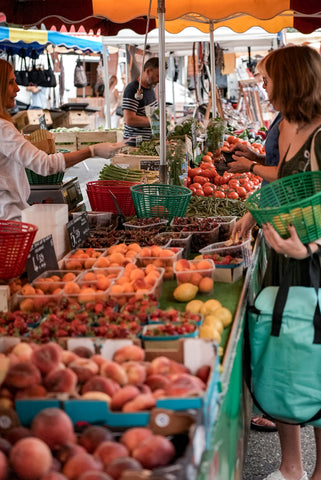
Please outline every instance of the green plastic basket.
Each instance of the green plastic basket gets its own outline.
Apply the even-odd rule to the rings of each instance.
[[[131,193],[133,200],[137,217],[164,217],[169,219],[169,221],[175,216],[184,216],[187,207],[191,197],[192,192],[187,188],[173,185],[159,184],[139,184],[131,187]]]
[[[288,176],[271,183],[258,190],[246,200],[245,205],[260,226],[265,223],[271,223],[278,232],[284,239],[289,236],[287,225],[291,222],[295,227],[300,239],[303,243],[311,242],[321,237],[321,171],[314,171],[312,172],[306,172]]]
[[[36,185],[49,184],[53,185],[54,184],[61,184],[64,176],[64,172],[58,172],[58,173],[47,176],[43,176],[36,173],[29,169],[25,169],[28,179],[30,185]]]

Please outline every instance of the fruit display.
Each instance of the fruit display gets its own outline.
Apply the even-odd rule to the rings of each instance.
[[[177,261],[174,265],[174,269],[177,282],[178,286],[185,283],[190,283],[198,287],[198,290],[203,293],[210,293],[213,291],[214,283],[214,274],[215,266],[213,260],[209,259],[204,259],[190,260],[182,259]]]
[[[137,256],[137,265],[141,267],[145,267],[149,265],[153,265],[159,268],[164,268],[164,280],[168,280],[174,278],[174,263],[182,257],[182,253],[183,249],[176,247],[161,247],[157,245],[153,245],[150,247],[143,247]]]

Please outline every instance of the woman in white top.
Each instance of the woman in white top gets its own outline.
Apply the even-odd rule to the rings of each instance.
[[[110,77],[109,84],[109,94],[110,108],[111,124],[111,128],[118,128],[119,126],[119,122],[120,118],[116,113],[117,107],[120,106],[121,102],[121,97],[117,88],[116,89],[117,82],[117,78],[114,74]]]
[[[26,173],[24,168],[28,168],[38,174],[45,176],[60,172],[90,157],[97,156],[105,158],[110,158],[124,146],[126,142],[96,144],[75,152],[47,154],[34,146],[16,129],[8,112],[15,104],[15,98],[19,89],[16,83],[14,72],[10,63],[0,58],[0,185],[0,220],[21,220],[21,211],[28,206],[27,200],[30,194],[30,187]]]

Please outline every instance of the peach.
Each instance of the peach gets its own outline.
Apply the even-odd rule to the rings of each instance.
[[[121,480],[124,471],[142,471],[142,465],[136,460],[130,457],[121,457],[113,460],[104,468],[105,472],[110,475],[113,480]]]
[[[97,391],[102,392],[112,397],[120,388],[119,384],[113,380],[99,375],[93,375],[83,386],[81,392],[83,394],[87,392],[93,391]]]
[[[21,294],[24,295],[35,295],[35,288],[31,285],[27,283],[21,289]]]
[[[33,419],[31,426],[31,430],[34,435],[42,440],[51,448],[57,448],[61,445],[68,443],[75,443],[75,436],[72,423],[70,417],[64,412],[58,408],[52,407],[54,408],[47,408],[39,412]]]
[[[85,448],[88,453],[93,453],[101,442],[106,441],[110,441],[114,438],[111,432],[107,427],[96,425],[91,425],[86,428],[80,435],[78,439],[78,444]]]
[[[8,462],[6,457],[2,450],[1,452],[0,450],[0,480],[6,480],[8,473]]]
[[[78,355],[74,352],[67,350],[62,350],[61,357],[60,355],[60,360],[64,365],[68,365],[71,362],[78,358]]]
[[[129,362],[124,362],[122,363],[122,367],[124,370],[127,376],[127,382],[130,384],[134,385],[138,385],[143,384],[146,378],[146,367],[138,362],[134,361],[127,361]]]
[[[162,466],[168,465],[172,461],[175,456],[175,449],[172,443],[167,438],[160,435],[153,435],[150,437],[146,438],[143,442],[139,443],[132,453],[132,457],[139,461],[144,468],[149,469],[153,469]]]
[[[13,348],[11,352],[13,354],[17,356],[19,360],[24,361],[25,361],[29,360],[33,351],[33,349],[30,344],[29,344],[25,342],[18,342]]]
[[[203,278],[201,274],[197,272],[193,272],[191,276],[189,281],[193,284],[197,286],[198,286]],[[183,275],[182,273],[180,276],[180,281],[181,279],[181,275]]]
[[[200,270],[209,270],[213,268],[211,263],[207,260],[199,260],[201,261],[197,262],[197,269]]]
[[[166,395],[169,396],[178,396],[176,397],[185,396],[199,395],[205,390],[205,385],[203,381],[199,378],[193,375],[185,373],[180,373],[173,376],[169,385],[165,389]]]
[[[46,388],[42,385],[35,384],[30,386],[25,389],[22,389],[17,392],[15,396],[15,400],[19,399],[28,398],[43,398],[47,396],[47,392]]]
[[[181,271],[190,270],[190,262],[188,260],[184,259],[180,259],[175,263],[175,267],[176,271]]]
[[[138,395],[134,398],[134,399],[128,402],[123,406],[122,411],[127,413],[132,412],[149,410],[156,406],[156,401],[153,395],[149,393],[142,393]]]
[[[102,364],[100,369],[100,373],[103,377],[110,378],[115,381],[120,385],[122,386],[128,383],[128,380],[126,372],[122,366],[123,365],[121,365],[114,361],[107,361]]]
[[[25,313],[30,313],[35,311],[36,309],[34,302],[31,298],[26,298],[22,300],[19,305],[20,310]]]
[[[80,270],[83,268],[83,264],[82,261],[72,258],[71,258],[65,262],[65,269],[68,270]]]
[[[69,368],[76,374],[79,382],[83,383],[90,379],[92,376],[97,374],[99,369],[98,365],[93,361],[91,359],[85,358],[79,358],[68,364],[68,368]]]
[[[106,257],[100,257],[96,260],[95,265],[95,267],[98,268],[105,268],[110,266],[110,262],[108,258]]]
[[[56,471],[52,471],[42,476],[40,480],[67,480],[67,477],[64,475]]]
[[[72,351],[77,356],[84,358],[91,358],[93,355],[93,351],[89,348],[85,346],[77,346],[79,347],[75,347]],[[76,361],[76,356],[75,359]]]
[[[96,282],[97,289],[101,290],[105,290],[108,289],[111,284],[111,283],[110,279],[103,275],[97,275],[97,284]]]
[[[55,457],[60,463],[64,465],[71,457],[77,454],[80,454],[87,453],[85,449],[85,448],[80,445],[73,443],[69,444],[67,443],[62,445],[57,449],[55,449]]]
[[[2,437],[0,437],[0,451],[4,453],[7,457],[8,456],[10,451],[12,447],[12,444],[6,439]],[[0,472],[1,470],[1,463],[2,463],[0,459]],[[0,480],[1,480],[1,472],[0,474]]]
[[[23,362],[19,362],[14,365],[10,367],[5,378],[4,382],[8,387],[21,388],[26,388],[32,385],[41,383],[41,372],[36,366],[31,363]]]
[[[156,374],[165,375],[169,374],[171,370],[171,360],[167,357],[163,356],[159,356],[152,360],[152,361],[149,367],[148,368],[148,375]]]
[[[126,385],[113,395],[110,405],[112,410],[121,410],[123,406],[124,405],[129,401],[133,400],[136,396],[140,394],[140,392],[136,386],[132,385]]]
[[[104,469],[110,462],[116,458],[123,457],[128,457],[129,453],[126,447],[122,444],[117,442],[111,441],[103,441],[97,448],[94,453],[94,457],[100,460],[103,464]]]
[[[208,293],[212,291],[214,284],[213,279],[209,277],[203,277],[200,281],[198,285],[199,289],[200,292],[204,293]]]
[[[5,433],[5,437],[8,442],[12,445],[13,445],[18,441],[24,438],[25,438],[33,436],[31,429],[21,426],[11,428]]]
[[[78,294],[80,291],[80,286],[76,283],[73,281],[69,281],[68,283],[67,281],[63,288],[64,292],[67,294]]]
[[[145,276],[145,274],[143,270],[139,268],[135,268],[137,269],[132,270],[129,275],[130,281],[135,281],[139,279],[143,279]]]
[[[30,437],[19,440],[12,448],[10,454],[10,462],[14,471],[21,480],[37,480],[42,476],[48,473],[51,467],[53,458],[52,457],[51,452],[47,444],[39,438]]]
[[[62,281],[64,282],[67,282],[75,280],[76,276],[75,273],[71,272],[69,272],[65,273],[62,277]]]
[[[85,259],[84,263],[84,267],[85,269],[89,269],[92,268],[96,261],[96,258],[87,258],[89,259]]]
[[[90,470],[92,471],[87,471],[81,474],[78,478],[78,480],[113,480],[113,478],[105,472],[95,471]]]
[[[147,377],[145,381],[145,384],[147,384],[153,392],[158,389],[164,389],[169,385],[170,381],[166,376],[158,374],[152,374]]]
[[[70,480],[77,480],[84,472],[89,471],[102,471],[102,464],[100,460],[87,453],[80,453],[71,457],[65,464],[63,468],[62,473]]]
[[[46,374],[50,371],[58,367],[60,361],[60,357],[62,349],[57,343],[51,342],[46,344],[45,344],[38,347],[34,350],[31,356],[32,361],[41,372],[42,374]]]
[[[201,368],[200,366],[196,372],[196,376],[199,378],[206,384],[209,378],[211,371],[211,367],[208,365],[202,365]]]
[[[125,445],[129,452],[132,452],[140,443],[153,435],[152,431],[149,428],[145,427],[134,427],[129,429],[124,432],[120,439],[120,442],[124,445]]]
[[[50,392],[69,393],[75,393],[77,382],[77,376],[74,371],[67,367],[62,369],[57,369],[48,373],[44,380],[44,385],[46,389]]]
[[[126,361],[144,361],[145,357],[145,351],[140,347],[136,345],[132,344],[133,345],[127,345],[120,348],[115,352],[113,356],[113,360],[118,363],[122,363]]]

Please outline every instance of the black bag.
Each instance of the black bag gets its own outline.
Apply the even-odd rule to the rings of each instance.
[[[118,106],[116,109],[116,115],[122,117],[123,117],[123,110],[121,106]]]
[[[56,87],[57,84],[55,75],[51,65],[50,58],[48,52],[47,53],[48,68],[43,70],[44,74],[44,81],[37,85],[44,87]]]
[[[16,79],[16,83],[19,85],[24,86],[28,86],[29,84],[29,72],[27,68],[26,61],[25,57],[21,57],[20,65],[20,69],[14,70],[14,72]]]
[[[45,82],[45,73],[43,69],[36,66],[35,60],[34,62],[33,60],[31,69],[29,72],[29,84],[40,86]]]
[[[85,70],[83,64],[82,64],[80,59],[78,59],[76,63],[76,65],[74,73],[74,86],[78,88],[85,87],[87,86],[88,82]]]

